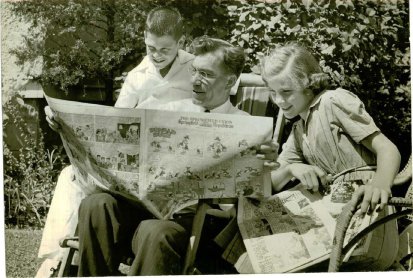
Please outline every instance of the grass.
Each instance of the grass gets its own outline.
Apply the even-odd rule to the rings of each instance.
[[[42,234],[42,230],[16,229],[5,229],[5,245],[6,267],[6,277],[34,277],[42,261],[36,257],[40,244]]]

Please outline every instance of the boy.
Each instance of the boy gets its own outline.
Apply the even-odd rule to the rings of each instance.
[[[172,88],[174,93],[169,96],[174,101],[180,99],[191,97],[192,87],[190,81],[190,69],[194,56],[181,49],[185,40],[183,19],[179,12],[173,8],[163,7],[159,7],[150,11],[147,17],[144,34],[146,48],[147,54],[139,65],[129,72],[114,107],[123,107],[132,108],[136,107],[156,91],[161,90],[168,93]]]
[[[180,49],[185,41],[183,19],[179,12],[173,8],[163,7],[156,7],[148,13],[144,34],[147,51],[147,55],[140,64],[129,73],[122,88],[115,107],[134,108],[153,93],[162,89],[169,94],[173,101],[185,98],[191,98],[192,89],[190,69],[194,56]],[[62,171],[59,177],[45,226],[39,251],[37,257],[46,259],[39,270],[36,276],[41,277],[50,275],[50,268],[57,268],[58,261],[62,259],[63,254],[58,242],[62,238],[72,234],[77,223],[77,210],[82,199],[91,194],[96,192],[96,188],[86,184],[80,184],[74,177],[74,168],[70,165]],[[54,119],[54,115],[50,108],[45,107],[46,119],[53,130],[58,131],[60,126]]]

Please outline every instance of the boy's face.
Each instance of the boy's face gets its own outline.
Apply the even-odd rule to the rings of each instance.
[[[177,55],[179,48],[180,50],[181,42],[182,38],[178,41],[169,35],[157,36],[149,32],[145,32],[145,42],[146,46],[147,54],[150,60],[158,70],[162,69],[168,66],[174,60]]]
[[[210,110],[215,108],[226,102],[229,97],[230,89],[234,82],[235,76],[227,73],[223,68],[222,63],[222,58],[216,53],[210,53],[208,54],[196,56],[192,65],[192,80],[193,89],[192,100],[194,104],[198,105]]]

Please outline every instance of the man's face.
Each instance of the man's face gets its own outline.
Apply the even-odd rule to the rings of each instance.
[[[234,82],[235,75],[227,73],[223,68],[221,58],[217,53],[208,53],[208,54],[196,56],[192,65],[192,76],[191,80],[193,88],[192,100],[194,104],[198,105],[210,110],[215,108],[226,102],[229,96],[230,89]]]
[[[158,70],[162,69],[168,66],[174,60],[177,55],[178,51],[180,47],[180,40],[176,41],[171,35],[157,36],[149,32],[145,32],[145,42],[147,53],[150,60]]]

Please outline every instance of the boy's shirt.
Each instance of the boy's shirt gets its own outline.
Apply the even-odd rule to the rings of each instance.
[[[180,92],[181,93],[174,94],[177,98],[173,100],[178,100],[184,98],[191,98],[192,91],[190,67],[195,56],[182,50],[178,50],[178,54],[171,67],[168,73],[163,78],[158,72],[148,56],[145,57],[139,65],[129,72],[120,92],[118,99],[115,104],[115,107],[133,108],[153,94],[154,92],[161,91],[168,92],[168,88],[173,88],[174,91]]]

